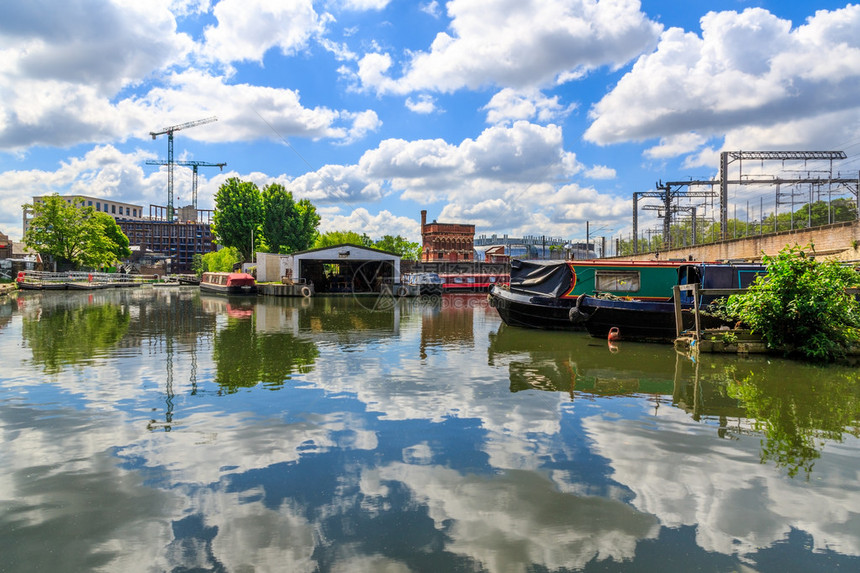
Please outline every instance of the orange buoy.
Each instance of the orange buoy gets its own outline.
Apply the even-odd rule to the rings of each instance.
[[[618,340],[620,337],[620,332],[618,327],[611,327],[608,333],[607,340],[611,341],[614,340]]]

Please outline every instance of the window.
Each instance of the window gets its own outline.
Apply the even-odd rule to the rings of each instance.
[[[93,204],[91,200],[90,200],[86,203],[88,203],[88,206],[92,206],[92,204]]]
[[[111,212],[112,214],[116,214],[116,205],[111,205]]]
[[[100,202],[96,202],[96,210],[99,211],[101,210],[101,206]]]
[[[638,271],[596,271],[595,276],[595,290],[602,292],[638,292],[640,289],[640,275]]]
[[[137,209],[133,209],[133,216],[136,217],[137,217]]]

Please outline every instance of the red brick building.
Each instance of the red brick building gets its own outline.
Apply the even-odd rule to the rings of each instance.
[[[8,236],[0,232],[0,259],[6,259],[11,258],[12,254],[12,243]]]
[[[421,258],[422,262],[457,262],[474,260],[474,246],[475,226],[468,224],[438,223],[434,220],[431,224],[426,222],[426,210],[421,210],[422,253]]]

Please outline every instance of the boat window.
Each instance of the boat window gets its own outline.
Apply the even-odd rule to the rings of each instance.
[[[640,273],[637,271],[596,271],[595,276],[595,290],[603,292],[638,292],[640,289]]]

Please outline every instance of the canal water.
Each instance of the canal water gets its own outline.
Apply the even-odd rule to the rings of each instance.
[[[25,294],[0,302],[0,571],[452,572],[601,571],[860,571],[860,383],[854,366],[816,367],[777,359],[700,356],[696,362],[667,346],[619,342],[614,348],[585,334],[540,332],[505,327],[482,295],[403,300],[357,298],[237,299],[202,295],[192,287]]]

